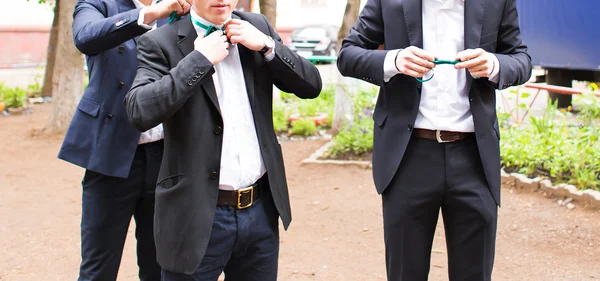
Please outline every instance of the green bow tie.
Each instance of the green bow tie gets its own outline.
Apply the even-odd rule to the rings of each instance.
[[[445,64],[454,65],[461,62],[460,60],[434,60],[433,63],[437,65],[441,64]],[[433,69],[431,69],[432,73],[432,76],[426,79],[419,78],[415,78],[417,81],[422,82],[426,82],[432,79],[434,75],[433,73]]]
[[[208,26],[203,24],[197,20],[192,17],[190,14],[191,19],[194,24],[195,25],[205,30],[206,30],[205,37],[212,33],[213,32],[219,30],[223,30],[220,28],[218,28],[214,26]]]

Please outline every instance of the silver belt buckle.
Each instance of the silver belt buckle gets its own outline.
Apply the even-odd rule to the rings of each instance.
[[[436,130],[436,139],[438,142],[439,143],[447,143],[452,141],[444,141],[441,137],[441,130]]]

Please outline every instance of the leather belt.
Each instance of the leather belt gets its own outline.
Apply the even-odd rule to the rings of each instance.
[[[261,190],[260,185],[257,183],[253,185],[246,188],[241,189],[232,191],[226,190],[219,190],[218,196],[217,205],[224,206],[233,206],[239,209],[244,209],[252,206],[254,201],[260,198]]]
[[[413,131],[413,136],[417,137],[431,140],[435,140],[439,143],[443,143],[452,142],[465,139],[466,138],[474,135],[474,133],[456,132],[449,131],[433,130],[415,128]]]

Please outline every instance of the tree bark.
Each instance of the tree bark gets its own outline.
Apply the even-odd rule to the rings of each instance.
[[[344,17],[338,33],[337,40],[337,46],[338,52],[341,47],[343,39],[349,34],[350,28],[354,25],[358,18],[360,6],[360,0],[347,0],[346,8],[344,13]]]
[[[52,96],[52,81],[54,72],[54,68],[56,57],[57,44],[58,34],[58,28],[59,18],[58,13],[60,0],[55,0],[54,16],[50,32],[49,44],[47,50],[47,55],[46,64],[43,83],[42,86],[41,96],[47,97]]]
[[[75,47],[72,34],[72,16],[76,0],[61,0],[61,6],[57,9],[59,18],[58,29],[56,57],[52,82],[53,110],[48,124],[45,130],[55,133],[64,133],[67,129],[81,97],[84,89],[84,63],[82,55]]]
[[[276,28],[277,6],[277,0],[259,0],[259,5],[261,13],[262,14],[264,15],[273,27],[274,29]]]
[[[353,79],[343,77],[338,70],[337,79],[334,108],[334,114],[332,118],[332,133],[337,134],[343,127],[347,120],[347,116],[351,116],[353,112],[351,94],[357,91],[357,86]],[[350,29],[357,19],[359,14],[360,0],[348,0],[347,3],[342,24],[339,30],[337,38],[337,53],[339,53],[343,40],[349,33]]]

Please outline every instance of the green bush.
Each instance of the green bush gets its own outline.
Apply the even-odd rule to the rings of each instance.
[[[41,86],[38,82],[34,82],[36,83],[31,84],[27,87],[27,91],[28,91],[27,95],[31,97],[39,97],[41,94],[41,90],[42,90]]]
[[[317,133],[317,128],[314,122],[314,121],[306,119],[299,119],[301,120],[296,120],[291,123],[292,128],[292,132],[294,135],[307,136],[313,136]]]
[[[294,113],[299,113],[301,117],[310,117],[315,116],[321,113],[326,113],[328,117],[327,122],[327,126],[331,126],[331,120],[334,110],[335,86],[330,85],[325,87],[318,97],[315,99],[298,99],[295,95],[280,91],[280,95],[281,101],[275,101],[273,104],[273,116],[274,128],[276,132],[283,132],[288,130],[288,120],[290,115]],[[315,133],[317,128],[315,126]]]
[[[377,89],[369,91],[362,91],[356,94],[352,97],[354,102],[354,117],[341,129],[337,135],[333,137],[333,143],[327,151],[327,155],[335,158],[344,155],[350,154],[359,157],[372,151],[373,143],[373,129],[374,123],[372,118],[372,114],[375,105],[373,101],[377,96]]]
[[[600,148],[597,143],[600,132],[597,126],[575,125],[567,121],[568,113],[562,113],[556,109],[556,104],[551,104],[544,115],[537,117],[531,117],[531,126],[502,126],[501,131],[502,138],[500,143],[502,164],[507,172],[517,172],[525,174],[531,177],[540,176],[550,178],[556,183],[567,183],[575,185],[582,189],[600,189]],[[582,119],[586,116],[577,116]]]
[[[4,101],[4,97],[3,99],[4,93],[4,89],[5,87],[3,83],[0,83],[0,101]]]
[[[274,130],[279,133],[280,132],[287,132],[288,130],[288,119],[289,117],[287,108],[283,104],[279,103],[274,103],[273,106],[273,118]]]
[[[589,125],[593,123],[593,121],[600,119],[600,98],[599,98],[593,94],[589,93],[588,94],[578,95],[573,97],[573,102],[574,106],[582,120],[584,124]]]
[[[339,132],[333,139],[334,143],[327,151],[328,155],[335,157],[343,155],[351,154],[355,156],[361,156],[371,152],[373,147],[373,120],[369,117],[362,117]]]
[[[7,108],[17,108],[25,106],[27,101],[27,91],[24,90],[18,87],[14,88],[4,87],[0,87],[0,93],[1,99],[4,101]]]

